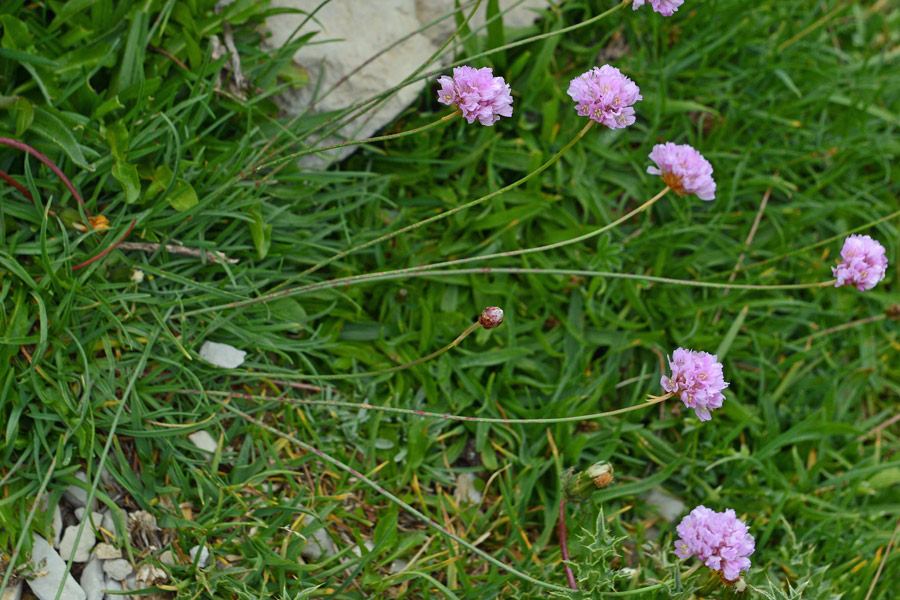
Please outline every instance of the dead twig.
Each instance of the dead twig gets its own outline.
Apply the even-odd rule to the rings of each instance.
[[[217,251],[212,251],[173,244],[165,244],[164,247],[168,253],[196,258],[204,259],[217,264],[237,264],[240,260],[227,257],[224,253]],[[123,242],[118,245],[119,250],[125,250],[142,251],[149,254],[155,252],[161,248],[164,244],[145,242]]]

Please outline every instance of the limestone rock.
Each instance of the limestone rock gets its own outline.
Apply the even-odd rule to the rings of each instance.
[[[68,487],[64,493],[64,497],[75,507],[85,507],[87,502],[87,491],[73,484]],[[81,471],[77,471],[74,476],[78,479],[86,483],[88,483],[86,474]],[[96,497],[92,501],[92,508],[96,507]]]
[[[97,544],[93,551],[93,556],[96,558],[105,560],[112,559],[117,559],[122,557],[122,553],[120,549],[116,548],[110,544],[101,542]]]
[[[85,508],[81,507],[75,509],[75,517],[81,521],[85,521],[86,515],[90,515],[90,521],[87,523],[86,527],[90,528],[96,535],[99,535],[99,529],[102,525],[103,519],[103,515],[98,512],[91,511],[88,513]]]
[[[327,558],[332,556],[337,553],[337,549],[321,522],[307,515],[304,518],[304,525],[307,526],[311,525],[316,527],[311,533],[306,534],[307,540],[306,544],[301,550],[301,554],[306,557],[316,561],[323,557]]]
[[[211,434],[204,430],[199,430],[188,435],[189,440],[198,448],[202,451],[211,455],[216,453],[218,450],[218,444],[215,438]]]
[[[63,523],[61,510],[58,503],[54,508],[51,527],[53,532],[53,546],[57,548],[59,547],[60,542],[63,531]]]
[[[102,567],[102,562],[99,558],[95,556],[88,561],[81,574],[80,583],[86,595],[87,600],[103,600],[105,587],[105,578]]]
[[[540,10],[547,8],[550,3],[546,0],[499,0],[499,8],[501,12],[504,29],[520,29],[531,25],[540,15]],[[440,19],[454,10],[454,0],[415,0],[415,7],[417,16],[423,26]],[[456,31],[456,18],[452,17],[443,19],[423,32],[438,48]],[[486,11],[487,2],[483,2],[468,24],[470,29],[480,35],[485,35]],[[466,17],[471,11],[471,6],[462,10]]]
[[[208,566],[209,562],[209,550],[204,546],[194,546],[188,551],[192,562],[195,562],[198,568],[204,568]]]
[[[63,560],[68,561],[70,557],[74,556],[74,562],[84,562],[88,560],[90,556],[90,551],[96,542],[94,534],[89,526],[85,526],[78,541],[77,547],[75,543],[78,531],[80,526],[76,525],[66,527],[60,544],[59,554]]]
[[[239,350],[231,345],[205,341],[201,347],[199,353],[200,357],[214,365],[223,368],[231,369],[236,368],[242,364],[246,355],[245,351]]]
[[[22,596],[23,582],[20,580],[15,584],[8,586],[7,589],[3,591],[2,595],[0,595],[0,600],[19,600]]]
[[[41,600],[54,600],[61,585],[63,585],[59,600],[86,600],[86,593],[70,574],[65,574],[65,562],[61,557],[43,537],[33,534],[32,563],[34,564],[36,577],[26,581],[33,594]]]
[[[646,499],[647,505],[655,505],[660,516],[667,521],[671,522],[675,521],[684,514],[686,507],[685,503],[676,497],[670,494],[661,488],[658,487],[651,490]]]
[[[118,581],[123,581],[134,571],[131,565],[126,559],[118,558],[120,559],[106,560],[103,565],[103,570],[111,579]]]

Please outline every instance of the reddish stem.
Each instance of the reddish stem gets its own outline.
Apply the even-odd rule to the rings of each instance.
[[[30,192],[21,184],[14,179],[4,171],[0,170],[0,179],[2,179],[17,189],[31,201],[34,202],[34,200]]]
[[[573,572],[568,563],[570,558],[567,546],[567,532],[565,520],[565,495],[563,495],[560,500],[559,508],[558,531],[559,542],[567,581],[569,588],[573,590],[578,590],[577,583]]]
[[[67,177],[54,162],[37,150],[29,145],[19,141],[10,138],[0,137],[0,145],[6,145],[23,151],[30,154],[50,168],[53,173],[59,177],[81,206],[87,216],[91,216],[87,209],[81,196]],[[10,180],[4,177],[5,180],[10,181]]]
[[[131,233],[135,226],[137,219],[135,218],[130,225],[127,230],[116,242],[106,249],[89,259],[73,267],[72,270],[73,271],[83,268],[104,257],[119,245]]]

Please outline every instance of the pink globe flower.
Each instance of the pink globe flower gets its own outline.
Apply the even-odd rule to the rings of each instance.
[[[680,538],[675,543],[675,554],[682,559],[695,556],[711,569],[722,572],[724,578],[730,581],[738,579],[741,571],[749,570],[751,563],[748,557],[755,551],[755,540],[749,533],[747,525],[737,518],[734,509],[728,509],[724,512],[715,512],[701,505],[697,507],[679,523],[676,529]]]
[[[649,0],[654,11],[664,16],[672,16],[684,2],[684,0]],[[645,4],[646,0],[634,0],[632,7],[634,11],[636,10]]]
[[[567,93],[576,103],[576,108],[579,115],[587,117],[612,129],[623,128],[635,122],[635,112],[631,105],[642,99],[639,88],[635,83],[616,68],[608,65],[599,68],[595,67],[587,72],[571,80]]]
[[[648,173],[661,176],[666,185],[678,195],[695,194],[702,200],[715,200],[716,184],[712,177],[713,169],[711,165],[699,152],[689,145],[685,144],[679,145],[668,142],[655,145],[649,157],[658,166],[646,168]]]
[[[453,77],[443,76],[438,79],[441,87],[438,93],[438,101],[447,105],[456,106],[471,125],[477,118],[482,125],[491,126],[502,117],[512,116],[512,99],[509,86],[502,77],[494,77],[491,68],[487,67],[479,69],[467,66],[453,68]]]
[[[855,234],[847,237],[841,251],[841,259],[836,267],[832,267],[833,274],[837,279],[835,286],[852,285],[861,291],[870,290],[885,277],[888,262],[885,249],[879,242],[867,235],[859,235]]]
[[[692,408],[701,421],[711,421],[710,411],[721,407],[724,399],[722,392],[729,384],[724,381],[722,364],[717,361],[717,357],[706,352],[699,352],[678,348],[668,360],[672,373],[672,377],[662,376],[661,384],[665,391],[676,394],[688,408]]]

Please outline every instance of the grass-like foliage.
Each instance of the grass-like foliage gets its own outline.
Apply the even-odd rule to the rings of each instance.
[[[900,137],[900,10],[894,2],[688,0],[670,17],[609,0],[565,0],[525,30],[504,29],[497,0],[465,3],[454,13],[456,64],[491,68],[511,86],[513,113],[487,127],[468,123],[437,97],[440,64],[427,62],[407,79],[429,82],[416,104],[350,158],[323,171],[304,167],[295,158],[314,152],[339,125],[363,118],[379,97],[341,113],[284,116],[272,97],[290,88],[319,85],[291,60],[296,49],[320,39],[306,35],[278,51],[265,48],[263,20],[281,11],[258,1],[0,1],[0,137],[16,142],[0,149],[0,494],[0,588],[30,573],[32,533],[50,537],[51,516],[39,499],[56,504],[70,484],[82,487],[112,511],[117,527],[106,536],[133,563],[164,567],[168,579],[145,592],[180,598],[729,598],[889,600],[900,572],[895,526],[900,512],[898,222]],[[647,497],[657,487],[692,507],[733,508],[756,542],[740,593],[696,559],[675,557],[676,526]],[[566,91],[572,78],[609,62],[641,87],[633,124],[612,130],[578,115]],[[680,346],[717,355],[728,383],[723,404],[706,422],[660,386],[668,355]],[[647,173],[653,146],[665,142],[692,145],[712,164],[717,188],[712,202],[664,191],[669,181]],[[868,234],[887,249],[887,277],[867,292],[829,283],[845,237]],[[569,590],[557,531],[564,473],[602,461],[615,465],[615,481],[567,510],[568,549],[579,590]],[[198,356],[204,341],[227,343],[248,353],[240,368],[220,369]],[[146,510],[159,521],[158,547],[137,542],[122,511]],[[202,429],[218,441],[218,452],[206,455],[187,438]],[[504,309],[503,324],[489,329],[478,318],[485,306]],[[493,19],[476,31],[465,20],[474,9]],[[200,544],[212,552],[206,568],[188,553]],[[312,543],[333,546],[335,553],[308,554]],[[173,552],[175,566],[159,563],[162,549]],[[70,186],[34,152],[56,165]]]

